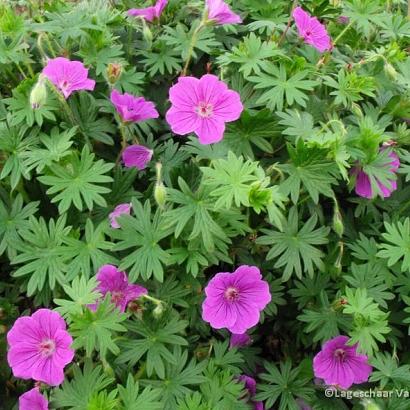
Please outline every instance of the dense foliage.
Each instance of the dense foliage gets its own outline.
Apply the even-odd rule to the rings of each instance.
[[[397,390],[410,386],[409,328],[410,318],[410,175],[410,56],[410,27],[405,0],[234,0],[226,3],[243,19],[239,25],[208,22],[204,0],[170,0],[162,10],[152,8],[153,18],[127,15],[127,9],[152,6],[155,2],[131,0],[7,0],[0,3],[0,350],[5,359],[9,348],[6,335],[19,317],[29,316],[42,307],[61,313],[73,340],[74,360],[65,367],[65,381],[57,387],[37,384],[52,409],[93,410],[252,410],[262,400],[265,409],[410,409],[409,401],[396,395],[386,398],[325,398],[325,383],[314,376],[313,359],[323,344],[338,335],[346,335],[373,368],[367,383],[350,387],[355,390]],[[236,121],[228,120],[221,142],[204,145],[193,131],[183,137],[171,131],[169,90],[182,74],[199,78],[211,73],[239,93],[244,110]],[[201,317],[206,285],[219,272],[233,272],[241,265],[257,266],[270,288],[271,300],[261,312],[259,323],[248,331],[252,342],[232,348],[228,329],[215,329]],[[65,96],[41,73],[49,60],[60,56],[83,63],[94,83]],[[107,264],[127,273],[129,282],[143,287],[119,310],[110,297],[99,294],[97,272]],[[323,23],[331,39],[331,47],[322,52],[301,38],[291,14],[299,6]],[[111,95],[113,89],[152,101],[160,115],[144,121],[125,121]],[[34,387],[33,381],[13,376],[7,360],[0,363],[0,408],[16,410],[19,396]],[[132,143],[146,147],[143,165],[125,166],[121,154]],[[109,215],[120,204],[131,204],[114,225]],[[255,395],[240,376],[252,376],[257,382]]]

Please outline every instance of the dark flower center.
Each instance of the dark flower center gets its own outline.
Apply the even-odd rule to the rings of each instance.
[[[67,80],[64,80],[60,85],[60,89],[65,90],[69,87],[69,84]]]
[[[112,303],[116,304],[120,304],[124,296],[123,292],[121,291],[114,291],[113,290],[111,299]]]
[[[230,302],[232,302],[238,299],[239,297],[239,292],[237,288],[232,287],[228,287],[225,292],[225,298]]]
[[[39,348],[40,352],[43,357],[48,357],[52,355],[55,352],[56,346],[54,341],[50,339],[45,339],[40,343]]]
[[[195,107],[195,111],[200,117],[204,118],[208,118],[212,116],[213,112],[213,105],[205,102],[200,102],[196,108]]]
[[[345,350],[338,348],[340,349],[336,349],[334,353],[335,358],[336,358],[342,361],[345,359],[346,354]]]

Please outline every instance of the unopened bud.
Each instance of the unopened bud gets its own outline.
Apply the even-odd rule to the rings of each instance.
[[[115,84],[118,80],[120,77],[122,73],[122,65],[117,63],[109,63],[107,69],[107,78],[110,84]]]
[[[158,303],[152,312],[154,317],[158,319],[159,318],[161,317],[164,311],[164,307],[162,303]]]
[[[380,406],[375,403],[374,401],[367,399],[367,400],[362,402],[362,404],[365,410],[381,410]]]
[[[353,114],[360,118],[363,118],[363,113],[360,107],[361,106],[356,103],[352,103],[352,105],[351,110]]]
[[[156,202],[161,209],[164,208],[166,201],[167,191],[166,193],[166,188],[162,182],[162,164],[158,162],[156,165],[156,181],[154,191],[154,197]]]
[[[342,237],[344,232],[344,226],[342,218],[339,210],[337,209],[335,209],[333,216],[333,230],[337,233],[339,237]]]
[[[37,82],[32,89],[30,95],[30,104],[33,109],[37,109],[44,105],[46,103],[47,97],[47,90],[44,77],[40,75]]]
[[[149,44],[147,45],[151,46],[153,38],[153,36],[152,32],[144,20],[143,24],[143,28],[142,33],[144,40]]]
[[[397,79],[397,72],[393,66],[393,65],[387,62],[384,65],[384,70],[386,74],[390,79],[395,80]]]

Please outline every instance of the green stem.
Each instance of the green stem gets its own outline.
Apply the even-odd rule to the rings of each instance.
[[[156,305],[160,305],[165,303],[164,302],[158,299],[147,294],[143,294],[145,295],[142,295],[142,297],[152,302]]]
[[[337,43],[348,30],[352,27],[353,21],[350,21],[348,25],[341,31],[332,44],[334,48],[335,47]]]
[[[190,44],[186,61],[183,69],[181,74],[182,76],[186,76],[189,65],[191,61],[193,52],[196,44],[198,35],[202,28],[206,26],[207,18],[207,11],[205,11],[200,22],[198,26],[194,31],[191,40]]]
[[[46,61],[49,59],[48,55],[45,53],[44,48],[42,43],[42,39],[45,34],[46,33],[41,33],[38,35],[37,42],[37,46],[40,52],[40,53]]]
[[[293,15],[293,10],[297,7],[298,3],[298,0],[294,0],[291,8],[289,18],[287,24],[287,25],[278,42],[278,46],[280,46],[284,39],[291,25],[293,18],[292,13]]]
[[[16,65],[19,71],[26,80],[27,77],[25,73],[22,69],[19,63],[17,62],[16,61]]]

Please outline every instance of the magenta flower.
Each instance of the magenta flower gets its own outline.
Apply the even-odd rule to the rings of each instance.
[[[209,322],[212,327],[216,329],[227,328],[230,332],[239,334],[244,333],[259,322],[260,313],[271,300],[271,297],[268,283],[262,279],[259,269],[254,266],[242,265],[232,273],[224,272],[216,274],[210,281],[205,289],[206,298],[202,306],[202,317],[204,321]]]
[[[363,170],[360,166],[356,166],[352,171],[352,174],[356,176],[356,181],[355,190],[356,194],[362,197],[370,199],[374,198],[378,193],[372,189],[371,182],[369,177]],[[384,198],[390,197],[393,191],[397,190],[397,181],[392,179],[390,182],[390,187],[385,186],[381,182],[376,179],[379,187],[381,191]],[[396,153],[392,152],[388,154],[392,160],[390,163],[390,167],[389,171],[393,174],[395,174],[400,166],[400,162],[399,158]],[[380,150],[383,151],[384,147]]]
[[[153,6],[145,8],[139,9],[135,9],[135,8],[128,10],[128,15],[134,17],[139,16],[143,17],[147,21],[151,22],[155,19],[159,19],[161,15],[168,2],[168,0],[157,0],[156,4]]]
[[[194,132],[199,138],[200,144],[208,144],[220,141],[223,137],[226,122],[236,121],[240,116],[243,109],[239,94],[235,91],[229,90],[226,84],[218,79],[215,75],[206,74],[199,79],[192,77],[180,77],[177,84],[171,87],[169,92],[169,96],[172,106],[166,114],[166,120],[170,125],[173,132],[179,135],[185,135]]]
[[[251,342],[252,341],[249,335],[245,333],[241,334],[238,334],[232,333],[230,339],[230,348],[239,347],[243,347],[249,345]]]
[[[357,344],[353,346],[349,346],[345,343],[350,339],[346,336],[338,336],[324,343],[321,351],[313,358],[313,367],[315,377],[322,378],[327,385],[332,385],[337,386],[343,389],[348,389],[354,384],[358,384],[366,382],[373,368],[368,363],[368,359],[366,355],[358,354],[357,349]]]
[[[139,298],[140,296],[148,293],[147,289],[139,285],[130,284],[126,273],[118,270],[115,266],[107,264],[102,266],[97,273],[96,277],[99,283],[99,284],[96,290],[100,292],[104,296],[109,292],[111,295],[111,301],[119,308],[121,312],[125,312],[126,309],[129,302]],[[97,309],[98,303],[93,305],[88,305],[89,308],[94,311]]]
[[[57,89],[63,94],[66,99],[70,96],[73,91],[86,90],[94,90],[95,85],[95,81],[88,78],[88,69],[85,68],[82,62],[78,61],[70,61],[69,59],[62,57],[58,57],[53,59],[49,59],[42,72]]]
[[[38,387],[37,387],[28,391],[19,397],[19,410],[48,410],[48,402],[46,398],[41,394]]]
[[[66,330],[66,323],[59,313],[53,311],[48,309],[39,309],[31,316],[25,316],[18,318],[7,335],[7,340],[10,348],[7,357],[9,365],[12,369],[14,376],[23,379],[32,379],[43,382],[52,386],[56,386],[62,383],[64,379],[64,367],[71,362],[74,356],[74,350],[70,348],[73,341],[71,336]]]
[[[215,23],[220,25],[241,23],[242,21],[241,17],[232,11],[228,5],[222,0],[206,0],[206,4],[208,12],[208,19],[215,22]]]
[[[117,221],[117,217],[126,214],[126,215],[130,215],[132,204],[128,203],[123,203],[125,204],[120,204],[116,206],[114,210],[109,215],[110,223],[112,228],[117,229],[121,227]]]
[[[304,39],[304,42],[316,48],[319,52],[323,52],[331,49],[331,40],[324,25],[320,23],[316,17],[312,17],[300,7],[296,7],[293,12],[293,17],[295,21],[298,31],[299,35]]]
[[[111,93],[110,99],[112,103],[115,107],[120,116],[124,122],[138,122],[154,118],[158,118],[159,115],[153,103],[149,101],[147,101],[142,97],[135,97],[127,93],[121,95],[115,88]]]
[[[145,169],[147,165],[151,159],[153,154],[153,150],[141,145],[131,145],[126,148],[122,153],[122,159],[125,167],[135,167],[141,170]]]
[[[243,383],[244,383],[244,386],[248,391],[251,399],[255,396],[256,392],[256,380],[251,377],[246,375],[242,375],[238,377],[238,380]],[[251,400],[254,406],[254,410],[264,410],[263,402],[259,401],[255,401]]]

